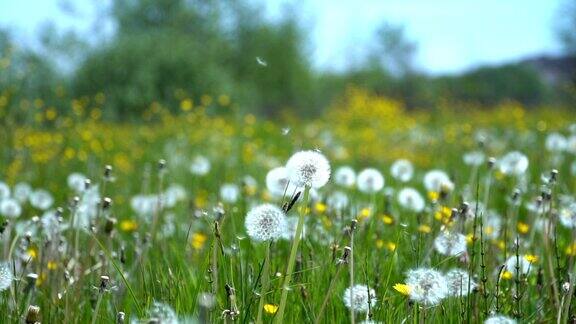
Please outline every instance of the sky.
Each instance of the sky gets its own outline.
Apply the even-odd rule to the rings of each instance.
[[[361,59],[371,44],[376,29],[385,22],[404,26],[408,38],[417,42],[416,65],[423,71],[433,74],[454,74],[482,65],[497,65],[543,54],[558,54],[561,47],[554,31],[556,21],[561,14],[560,9],[564,0],[300,0],[267,0],[265,4],[267,15],[273,19],[289,8],[296,8],[301,13],[305,34],[310,43],[308,55],[318,69],[342,70],[350,66],[350,62]],[[0,0],[0,27],[10,27],[24,44],[33,44],[36,35],[46,21],[53,21],[61,30],[72,29],[91,35],[94,26],[102,27],[102,21],[95,17],[95,0]],[[64,7],[75,11],[74,17],[65,13]],[[104,30],[110,33],[110,26],[104,25]]]

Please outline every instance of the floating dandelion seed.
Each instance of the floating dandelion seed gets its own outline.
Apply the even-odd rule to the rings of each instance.
[[[436,238],[434,241],[434,246],[438,253],[449,256],[458,256],[466,252],[466,236],[462,234],[458,233],[454,233],[449,231],[442,231]]]
[[[518,322],[517,321],[511,318],[501,315],[495,315],[488,318],[484,321],[484,324],[515,324]]]
[[[384,186],[384,178],[381,173],[377,170],[372,168],[367,168],[360,172],[357,179],[357,183],[358,189],[362,192],[370,194],[380,191]]]
[[[400,159],[395,161],[392,165],[390,170],[392,177],[402,182],[407,182],[411,180],[413,176],[414,170],[412,163],[408,160],[404,159]]]
[[[8,198],[0,201],[0,215],[1,215],[8,218],[16,218],[20,216],[22,211],[22,209],[19,202],[16,199]]]
[[[356,181],[356,173],[353,168],[352,168],[348,166],[342,166],[337,169],[334,174],[334,180],[336,184],[346,187],[351,188],[349,187],[355,186],[354,185]]]
[[[265,60],[260,57],[256,57],[256,60],[258,64],[264,67],[267,67],[268,65],[268,64]]]
[[[284,167],[278,167],[269,171],[266,176],[266,186],[268,190],[273,197],[280,198],[286,193],[287,196],[292,196],[298,188],[293,183],[289,182],[287,169]]]
[[[248,213],[245,220],[245,226],[248,234],[254,241],[265,241],[276,240],[282,237],[286,231],[287,223],[286,217],[283,211],[275,205],[269,204],[263,204],[251,209]]]
[[[343,298],[344,303],[347,308],[351,308],[358,312],[367,312],[369,309],[369,302],[373,307],[377,301],[374,289],[369,289],[369,287],[365,285],[358,284],[348,288],[344,291]]]
[[[529,162],[528,158],[522,153],[517,151],[513,151],[508,153],[501,158],[498,163],[499,169],[503,174],[515,176],[520,176],[524,174],[528,168]]]
[[[459,269],[452,269],[447,272],[445,276],[448,286],[448,292],[450,296],[458,297],[461,296],[466,296],[477,287],[477,283],[470,279],[469,274],[465,270]]]
[[[329,181],[331,171],[329,162],[324,155],[315,150],[313,151],[301,151],[296,153],[290,157],[286,164],[287,171],[290,182],[294,183],[296,186],[303,187],[319,188],[325,185]]]
[[[425,268],[416,269],[408,271],[406,283],[409,288],[409,295],[410,299],[428,306],[438,305],[448,294],[448,284],[445,277],[439,272],[433,269]]]
[[[7,262],[0,262],[0,291],[3,291],[9,288],[14,278],[10,264]]]
[[[190,172],[195,175],[202,176],[208,174],[211,168],[211,164],[209,159],[203,156],[199,155],[194,158],[190,166]]]
[[[288,135],[291,129],[289,127],[286,127],[282,128],[281,133],[282,131],[282,135]]]
[[[432,170],[427,172],[424,178],[423,182],[426,189],[431,192],[450,192],[454,189],[454,185],[447,174],[441,170]]]
[[[235,203],[238,199],[240,195],[240,189],[237,184],[226,183],[228,184],[223,184],[220,189],[220,196],[223,201],[227,203]]]
[[[416,212],[420,212],[424,209],[425,205],[424,199],[420,193],[416,190],[412,188],[403,188],[398,194],[398,201],[401,206],[409,210]]]

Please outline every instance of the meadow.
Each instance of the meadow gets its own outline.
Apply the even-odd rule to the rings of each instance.
[[[83,98],[70,103],[69,113],[63,115],[35,101],[25,104],[26,123],[16,122],[7,111],[0,113],[4,126],[0,132],[0,202],[2,257],[0,267],[0,322],[11,323],[419,323],[572,323],[576,321],[575,283],[576,231],[576,117],[568,111],[544,108],[528,110],[512,102],[485,110],[451,104],[428,111],[409,111],[397,102],[352,88],[318,119],[302,120],[287,114],[273,121],[244,112],[225,96],[203,96],[199,103],[183,97],[177,114],[158,104],[145,111],[142,123],[110,123],[100,119],[105,97]]]

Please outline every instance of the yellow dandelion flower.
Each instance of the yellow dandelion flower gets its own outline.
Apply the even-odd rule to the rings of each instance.
[[[265,312],[269,314],[275,314],[280,306],[273,304],[265,304],[264,307]]]
[[[574,242],[566,248],[565,253],[570,256],[576,256],[576,242]]]
[[[405,284],[398,283],[393,286],[393,289],[400,293],[404,295],[409,295],[410,291],[410,287],[409,286]]]
[[[466,241],[469,245],[470,244],[472,243],[474,239],[474,235],[471,233],[470,233],[466,235]]]
[[[531,227],[527,224],[523,222],[518,222],[517,227],[519,233],[524,234],[528,233],[530,228]]]
[[[524,259],[529,262],[532,263],[536,263],[538,260],[538,256],[530,254],[526,254],[525,256],[524,254]]]
[[[136,230],[138,226],[137,222],[133,220],[124,220],[120,222],[120,230],[124,232],[132,232]]]
[[[358,216],[359,221],[360,220],[364,220],[370,217],[371,213],[372,213],[371,208],[366,207],[361,210]]]
[[[28,256],[33,260],[35,260],[37,258],[38,254],[38,252],[36,248],[32,247],[29,247],[27,251]]]
[[[381,216],[383,223],[384,221],[384,224],[390,225],[394,223],[394,218],[388,215],[383,215]]]
[[[316,212],[317,213],[322,214],[326,211],[327,207],[326,205],[320,202],[319,202],[315,204],[314,208]]]
[[[199,250],[203,247],[208,237],[205,234],[201,233],[193,233],[191,239],[191,243],[194,249]]]
[[[393,242],[389,242],[386,244],[386,248],[392,252],[394,252],[396,249],[397,245]]]
[[[501,278],[505,280],[510,280],[513,276],[512,272],[508,271],[503,271],[501,275]]]
[[[428,191],[428,197],[430,201],[437,201],[439,197],[439,193],[434,191],[430,191],[429,193]]]
[[[48,270],[56,270],[58,268],[58,264],[54,261],[48,261],[47,266]]]
[[[181,110],[186,112],[191,110],[193,107],[193,103],[191,99],[188,98],[183,100],[180,103],[180,108]]]
[[[431,232],[431,227],[429,225],[423,224],[418,227],[418,231],[426,234]]]

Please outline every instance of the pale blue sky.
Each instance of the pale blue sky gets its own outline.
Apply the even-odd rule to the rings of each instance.
[[[483,64],[498,64],[544,53],[553,54],[558,52],[560,47],[554,32],[554,24],[560,13],[561,0],[345,0],[273,0],[266,3],[269,15],[273,17],[279,13],[286,3],[298,6],[302,14],[307,36],[310,40],[310,54],[312,60],[318,68],[342,69],[356,59],[360,59],[368,48],[375,29],[384,21],[405,25],[408,36],[418,42],[417,64],[422,70],[432,73],[453,73]],[[24,43],[30,43],[42,22],[53,20],[61,28],[75,28],[89,34],[94,26],[102,26],[102,21],[94,18],[94,1],[84,0],[68,1],[76,11],[78,19],[62,13],[59,0],[0,0],[0,26],[13,28]]]

